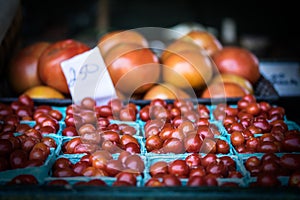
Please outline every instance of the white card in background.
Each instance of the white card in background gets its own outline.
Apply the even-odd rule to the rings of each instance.
[[[270,62],[266,61],[260,63],[260,71],[263,75],[267,79],[271,82],[278,93],[280,97],[285,97],[300,96],[300,66],[299,62],[292,62],[294,61],[288,62],[280,61],[276,62],[272,61]]]
[[[92,97],[97,101],[97,105],[103,105],[107,103],[111,99],[117,97],[116,92],[108,71],[98,48],[99,47],[94,48],[81,54],[75,56],[61,63],[61,67],[64,74],[66,78],[71,95],[74,103],[79,104],[83,98],[88,97]]]

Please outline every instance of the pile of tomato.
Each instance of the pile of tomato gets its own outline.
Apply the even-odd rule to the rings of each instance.
[[[240,99],[236,105],[219,104],[215,105],[205,105],[185,99],[170,102],[160,99],[151,100],[148,105],[140,105],[133,103],[125,103],[118,99],[112,99],[105,105],[97,105],[95,100],[89,97],[84,98],[79,104],[73,104],[63,107],[59,107],[47,105],[36,105],[32,99],[24,94],[14,101],[9,103],[0,103],[0,183],[5,185],[18,184],[63,185],[130,186],[146,187],[179,186],[227,186],[244,187],[267,186],[300,186],[300,130],[297,124],[287,119],[284,108],[264,102],[258,102],[253,95],[247,95]]]

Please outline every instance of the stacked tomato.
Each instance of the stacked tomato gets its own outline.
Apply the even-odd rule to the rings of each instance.
[[[22,180],[34,180],[29,177],[25,176],[24,173],[33,172],[35,167],[40,167],[35,171],[37,176],[44,173],[47,173],[47,165],[51,163],[52,158],[54,158],[55,151],[59,146],[59,139],[53,135],[59,130],[58,120],[62,119],[62,112],[55,110],[50,106],[35,106],[31,98],[25,95],[21,95],[18,99],[9,104],[0,104],[0,152],[0,171],[3,177],[8,178],[13,174],[18,175],[24,175],[16,178],[16,180],[12,180],[12,182],[22,182]],[[23,171],[17,169],[24,169]]]
[[[45,105],[37,105],[27,96],[22,95],[15,101],[8,104],[0,103],[0,160],[0,170],[4,173],[21,168],[36,166],[44,167],[52,148],[60,149],[53,154],[53,165],[46,166],[50,175],[44,175],[43,179],[37,178],[35,174],[16,173],[16,178],[12,177],[8,184],[25,184],[29,183],[53,185],[70,185],[127,186],[237,186],[243,187],[260,186],[275,186],[284,185],[299,187],[299,126],[288,120],[283,107],[276,106],[264,101],[258,102],[253,95],[245,95],[235,105],[219,104],[212,106],[200,104],[189,99],[178,99],[171,101],[156,98],[150,101],[148,105],[139,106],[133,103],[126,103],[118,99],[113,99],[104,105],[97,105],[94,99],[86,97],[78,104],[72,104],[60,109]],[[54,135],[62,140],[55,140]]]
[[[133,153],[141,153],[141,148],[139,139],[135,135],[139,133],[139,126],[132,121],[136,121],[137,109],[136,105],[131,103],[124,105],[122,101],[115,99],[111,100],[107,105],[96,106],[96,102],[92,98],[86,97],[81,101],[81,105],[77,105],[73,104],[68,106],[66,110],[65,127],[62,131],[62,136],[71,136],[72,138],[63,142],[62,147],[63,153],[71,154],[86,153],[92,153],[98,150],[105,150],[111,153],[119,153],[124,150]],[[130,124],[136,125],[136,127],[128,125],[128,121],[133,122]],[[113,123],[117,120],[120,123]],[[127,123],[122,123],[126,121]]]
[[[233,157],[227,156],[221,156],[219,157],[214,154],[206,154],[202,156],[201,154],[194,153],[189,155],[184,158],[165,158],[161,159],[153,158],[148,162],[154,163],[150,166],[149,171],[151,178],[146,181],[145,185],[153,187],[154,186],[180,186],[185,184],[188,186],[218,186],[219,184],[217,178],[234,178],[238,179],[244,176],[242,172],[237,170],[237,164]],[[223,185],[231,184],[237,186],[239,186],[238,182],[233,182],[228,181]],[[168,162],[165,160],[171,160]]]
[[[48,184],[54,184],[53,181],[64,180],[60,178],[74,177],[78,177],[82,176],[94,179],[98,177],[115,177],[113,185],[126,185],[137,186],[137,179],[142,177],[141,176],[144,172],[145,166],[143,158],[139,155],[130,153],[126,151],[122,151],[115,160],[111,154],[105,150],[98,150],[91,154],[85,154],[80,158],[75,159],[71,157],[62,156],[57,159],[54,164],[52,168],[52,177]]]
[[[155,99],[150,102],[150,104],[142,108],[139,113],[141,120],[145,122],[144,129],[146,141],[146,148],[148,152],[161,154],[168,153],[174,153],[179,154],[187,152],[188,153],[220,153],[225,154],[229,153],[230,149],[229,143],[222,137],[218,127],[216,124],[210,123],[210,111],[205,105],[199,104],[194,105],[193,101],[185,100],[176,100],[171,104],[167,104],[165,100],[159,99]]]
[[[250,183],[250,186],[278,186],[282,185],[280,179],[287,179],[287,186],[295,186],[300,187],[299,178],[300,170],[299,172],[300,164],[300,154],[294,154],[288,153],[280,155],[277,155],[273,153],[267,153],[262,155],[256,156],[254,155],[246,157],[243,160],[246,168],[250,174],[251,177],[255,177],[257,179]]]
[[[291,152],[300,152],[300,132],[296,129],[289,129],[289,125],[285,118],[285,111],[283,107],[277,106],[273,106],[266,102],[257,102],[253,95],[246,95],[238,101],[236,108],[220,103],[214,111],[215,118],[223,120],[223,123],[228,133],[232,144],[238,153],[257,153],[255,152],[266,153]]]

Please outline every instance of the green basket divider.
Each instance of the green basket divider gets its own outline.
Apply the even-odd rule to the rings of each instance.
[[[288,127],[288,130],[296,130],[300,131],[300,127],[296,122],[288,120],[285,121],[285,122]]]

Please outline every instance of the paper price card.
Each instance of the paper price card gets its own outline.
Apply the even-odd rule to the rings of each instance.
[[[98,105],[102,105],[107,103],[111,99],[117,97],[116,92],[109,73],[104,62],[99,50],[97,46],[94,48],[81,54],[75,56],[61,63],[61,67],[64,74],[66,78],[69,89],[74,103],[79,104],[83,98],[87,97],[91,97],[95,99]]]
[[[260,66],[260,70],[263,75],[271,82],[276,90],[279,94],[279,95],[283,97],[300,96],[300,63],[291,61],[292,62],[277,61],[279,62],[269,62],[265,61],[267,62],[261,62]]]

